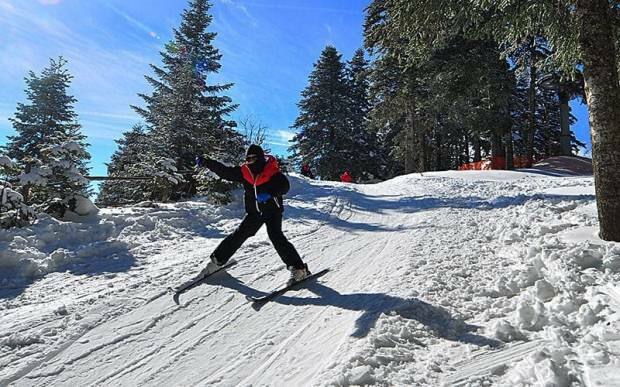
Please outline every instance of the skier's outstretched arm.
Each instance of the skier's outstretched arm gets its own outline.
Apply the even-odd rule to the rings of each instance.
[[[204,160],[203,165],[223,179],[226,180],[238,182],[242,182],[243,178],[240,166],[229,167],[215,160],[208,158]]]

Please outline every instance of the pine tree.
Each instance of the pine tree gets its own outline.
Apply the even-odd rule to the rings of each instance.
[[[193,167],[196,155],[203,154],[217,155],[238,159],[242,153],[243,137],[234,130],[235,122],[226,118],[236,107],[229,97],[221,94],[231,88],[233,84],[208,84],[208,78],[219,71],[221,55],[213,45],[216,33],[207,31],[213,19],[209,12],[211,6],[207,0],[190,0],[188,9],[183,12],[181,26],[174,30],[174,39],[166,45],[164,51],[161,52],[163,67],[151,65],[156,77],[145,77],[153,87],[152,95],[141,94],[146,103],[145,108],[133,107],[144,118],[149,127],[149,152],[153,158],[158,157],[173,159],[178,170],[187,170]],[[175,198],[196,193],[196,183],[192,178],[186,183],[181,183],[170,186],[170,197]],[[223,185],[227,190],[230,185]]]
[[[373,126],[382,134],[382,141],[390,141],[385,145],[396,163],[392,170],[408,173],[455,168],[471,159],[478,161],[485,157],[492,157],[498,161],[503,159],[507,149],[511,121],[509,105],[513,81],[506,61],[501,59],[493,41],[469,39],[456,31],[440,45],[434,47],[424,55],[417,56],[405,50],[407,38],[396,33],[390,13],[390,2],[374,1],[369,8],[365,26],[366,45],[376,58],[372,68],[371,83],[373,106],[371,113]]]
[[[118,147],[107,166],[108,177],[124,177],[129,176],[136,177],[130,171],[132,166],[141,164],[146,161],[146,157],[148,153],[148,136],[143,125],[135,125],[130,131],[123,133],[123,138],[115,141],[118,145]],[[137,180],[108,180],[101,184],[99,194],[97,199],[97,203],[104,206],[117,205],[139,202],[146,199],[144,195],[146,191],[146,187],[143,181]]]
[[[372,108],[370,115],[372,130],[376,131],[380,142],[379,149],[387,161],[385,168],[389,177],[404,173],[409,173],[423,170],[423,128],[419,125],[420,111],[418,98],[423,90],[418,76],[421,72],[418,66],[404,61],[405,56],[403,40],[394,34],[389,34],[388,2],[376,0],[369,5],[364,25],[365,45],[375,58],[371,67],[370,80],[370,92]]]
[[[57,60],[51,59],[49,66],[38,75],[31,71],[25,80],[27,85],[26,93],[29,104],[19,103],[14,118],[10,119],[17,134],[10,137],[4,148],[8,156],[16,160],[16,165],[22,172],[22,192],[25,200],[30,203],[43,204],[58,200],[63,200],[73,195],[87,196],[89,194],[88,181],[83,177],[87,172],[86,162],[91,158],[86,150],[85,136],[81,132],[81,126],[77,121],[77,115],[74,111],[75,98],[67,93],[72,77],[65,67],[67,62],[62,58]]]
[[[302,92],[302,98],[298,105],[300,113],[292,127],[299,130],[293,139],[294,144],[290,148],[295,158],[310,165],[322,179],[336,180],[344,170],[350,170],[354,165],[356,156],[351,135],[350,106],[350,95],[345,72],[345,67],[340,55],[334,46],[326,46],[309,77],[309,84]]]
[[[377,133],[378,144],[376,150],[384,161],[382,167],[384,177],[390,177],[413,171],[412,163],[407,161],[411,158],[412,153],[407,151],[411,146],[408,134],[409,112],[407,108],[407,102],[412,100],[408,94],[412,89],[408,87],[409,81],[404,75],[412,73],[409,71],[405,72],[394,56],[384,56],[375,60],[371,65],[369,93],[372,107],[369,116],[370,120],[369,125],[371,130]]]
[[[381,167],[384,163],[382,156],[377,147],[376,133],[370,129],[369,120],[369,113],[371,108],[369,96],[369,89],[370,85],[369,74],[369,63],[365,58],[365,53],[363,49],[357,49],[353,57],[347,64],[346,73],[349,93],[350,103],[348,114],[350,118],[352,147],[351,151],[355,154],[354,158],[355,162],[351,167],[350,172],[362,180],[372,180],[378,178],[381,173]]]
[[[598,212],[601,226],[601,239],[620,241],[620,183],[620,111],[617,107],[620,100],[619,63],[617,2],[606,0],[548,0],[532,2],[527,0],[493,2],[486,0],[474,0],[463,2],[448,0],[420,0],[413,2],[408,0],[374,1],[381,4],[389,4],[389,17],[392,27],[386,34],[393,39],[398,36],[406,44],[405,51],[416,57],[426,56],[434,47],[441,46],[457,31],[464,31],[468,36],[490,38],[509,51],[515,46],[537,34],[544,37],[554,49],[554,61],[568,73],[574,73],[581,63],[583,70],[586,94],[590,115],[590,128],[592,137],[593,159]]]

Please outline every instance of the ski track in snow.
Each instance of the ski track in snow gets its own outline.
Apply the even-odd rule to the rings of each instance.
[[[436,173],[407,175],[371,186],[310,181],[294,177],[285,215],[284,231],[314,271],[329,266],[330,272],[298,291],[291,291],[255,311],[244,295],[258,295],[282,285],[288,275],[262,229],[237,252],[238,264],[182,294],[178,306],[164,289],[186,281],[206,264],[210,251],[239,223],[239,201],[221,210],[201,201],[148,208],[104,209],[99,222],[82,226],[93,242],[92,255],[99,245],[108,246],[112,259],[102,255],[103,263],[84,260],[86,245],[62,254],[64,264],[83,269],[67,271],[45,264],[43,275],[24,284],[10,283],[6,297],[0,298],[0,386],[99,385],[243,385],[527,385],[544,382],[559,385],[594,385],[598,382],[610,383],[609,370],[617,365],[620,354],[612,328],[620,325],[620,291],[613,284],[620,270],[620,246],[603,242],[590,235],[596,226],[592,177],[548,177],[537,173],[494,172],[486,173]],[[97,227],[107,228],[97,241]],[[20,249],[34,248],[22,241]],[[20,237],[32,241],[25,230]]]

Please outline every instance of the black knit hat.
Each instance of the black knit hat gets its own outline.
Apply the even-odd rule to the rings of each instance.
[[[249,146],[246,153],[246,157],[250,155],[255,155],[259,157],[259,158],[264,157],[264,150],[258,145],[253,144]]]

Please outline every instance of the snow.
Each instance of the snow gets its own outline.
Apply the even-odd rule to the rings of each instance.
[[[0,167],[9,168],[13,168],[15,164],[14,163],[9,157],[2,155],[0,155]]]
[[[52,146],[44,149],[46,151],[57,156],[62,155],[68,153],[74,153],[72,152],[79,153],[84,152],[83,148],[78,142],[74,141],[66,141],[61,144]]]
[[[535,171],[473,171],[412,174],[376,184],[361,185],[316,181],[292,175],[292,192],[287,196],[284,231],[314,271],[329,266],[331,271],[303,289],[287,293],[256,311],[244,298],[262,294],[285,282],[288,274],[262,229],[236,253],[237,265],[182,295],[178,306],[164,288],[182,283],[203,268],[216,245],[238,225],[243,213],[240,192],[229,206],[217,207],[204,200],[171,204],[149,203],[140,206],[102,209],[73,224],[42,215],[36,224],[0,233],[0,385],[341,385],[538,385],[620,385],[620,244],[599,240],[592,177],[564,176]]]
[[[64,199],[63,202],[66,206],[66,210],[62,219],[63,221],[82,222],[87,222],[93,220],[99,212],[99,208],[88,198],[80,195],[74,195]]]
[[[51,174],[51,170],[47,167],[33,167],[30,173],[22,173],[19,177],[19,182],[20,186],[31,185],[43,186],[47,184],[48,178]]]
[[[20,193],[13,190],[11,184],[7,182],[0,182],[0,228],[9,228],[26,224],[28,224],[36,219],[36,215],[34,209],[26,205],[23,201],[23,197]],[[0,266],[3,264],[0,260]]]

